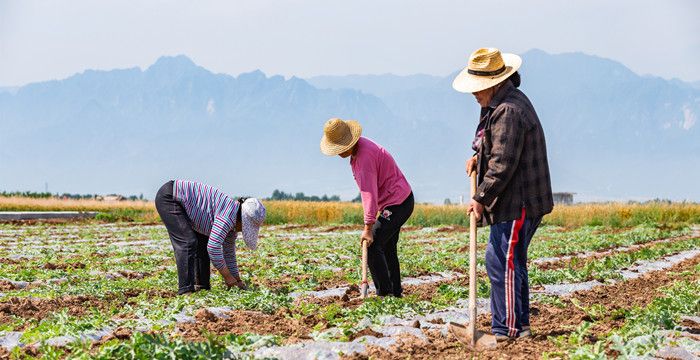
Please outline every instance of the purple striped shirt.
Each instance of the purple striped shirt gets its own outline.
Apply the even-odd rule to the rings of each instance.
[[[236,237],[236,216],[239,205],[238,201],[215,188],[201,183],[183,180],[174,180],[174,197],[184,208],[195,231],[201,234],[209,236],[207,248],[210,259],[215,268],[220,269],[226,265],[233,276],[239,276],[239,272],[236,259],[235,241]]]

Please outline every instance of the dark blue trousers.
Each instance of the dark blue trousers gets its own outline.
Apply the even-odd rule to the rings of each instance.
[[[490,237],[485,256],[487,272],[491,283],[491,290],[490,295],[492,318],[492,333],[497,334],[516,337],[521,330],[523,326],[529,326],[529,289],[527,265],[527,251],[530,241],[541,221],[542,217],[534,218],[527,218],[523,207],[521,218],[516,220],[498,223],[490,226]]]

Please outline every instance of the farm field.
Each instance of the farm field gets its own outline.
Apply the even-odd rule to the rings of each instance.
[[[342,225],[272,225],[262,228],[259,249],[253,253],[241,245],[237,250],[240,268],[250,290],[225,290],[218,274],[212,273],[212,290],[176,297],[177,279],[170,243],[164,226],[144,223],[77,222],[73,223],[30,223],[0,224],[0,358],[236,358],[447,358],[462,359],[474,354],[447,333],[447,321],[467,322],[468,272],[467,228],[459,226],[408,227],[399,244],[405,297],[359,299],[359,226]],[[508,343],[477,355],[481,358],[542,358],[668,357],[700,353],[700,226],[677,223],[670,226],[640,225],[622,227],[590,226],[563,227],[552,225],[541,226],[529,249],[533,338]],[[482,262],[489,229],[479,228],[479,327],[489,329],[488,304],[489,282]]]

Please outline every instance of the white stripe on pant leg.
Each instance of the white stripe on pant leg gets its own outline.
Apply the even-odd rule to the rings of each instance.
[[[512,310],[514,304],[513,303],[513,294],[512,283],[513,285],[512,278],[512,271],[509,269],[507,273],[508,275],[509,292],[508,297],[509,302],[508,303],[508,310],[509,318],[506,325],[507,325],[508,329],[508,336],[512,336],[512,329],[514,317],[514,313]]]
[[[516,301],[515,286],[516,282],[515,281],[515,268],[514,265],[512,270],[511,268],[511,283],[514,284],[513,287],[512,298],[513,308],[512,306],[513,314],[512,326],[513,332],[513,336],[516,336],[518,331],[516,327],[515,328],[516,322],[516,320],[518,317],[516,313],[515,303]],[[520,241],[520,239],[517,240]]]
[[[508,249],[505,260],[505,272],[504,277],[505,283],[506,317],[506,325],[508,329],[508,334],[510,334],[512,325],[514,312],[511,311],[512,305],[511,297],[513,289],[512,288],[512,284],[510,280],[509,267],[509,261],[511,250],[511,245],[513,238],[514,231],[516,220],[514,220],[511,229],[511,233],[509,237],[508,245]]]

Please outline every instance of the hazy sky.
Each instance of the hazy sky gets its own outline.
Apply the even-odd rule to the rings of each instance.
[[[240,1],[74,0],[68,1],[0,0],[0,86],[14,86],[42,80],[63,78],[86,69],[108,69],[150,65],[161,55],[186,54],[199,64],[213,71],[235,74],[259,68],[269,74],[296,75],[302,77],[325,74],[376,73],[422,73],[445,75],[462,66],[470,52],[481,46],[494,46],[516,54],[535,47],[554,53],[580,51],[620,61],[638,73],[692,81],[700,81],[700,1],[611,1],[406,1],[338,1],[320,0],[306,1],[258,0]]]

